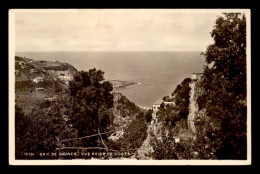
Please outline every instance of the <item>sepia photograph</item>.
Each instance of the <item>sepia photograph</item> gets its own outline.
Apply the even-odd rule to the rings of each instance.
[[[9,165],[16,165],[251,165],[251,158],[251,32],[250,9],[245,9],[10,9],[9,14]]]

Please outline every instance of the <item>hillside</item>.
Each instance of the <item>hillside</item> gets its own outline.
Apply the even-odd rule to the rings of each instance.
[[[17,124],[26,125],[27,122],[33,122],[35,127],[26,128],[29,134],[22,134],[17,137],[17,142],[21,141],[20,139],[25,140],[28,135],[30,142],[25,142],[23,143],[38,144],[43,144],[50,140],[51,146],[78,146],[80,142],[74,141],[61,144],[60,140],[69,138],[75,138],[79,136],[76,128],[72,120],[74,116],[73,114],[75,105],[72,104],[76,101],[70,93],[69,82],[73,80],[78,71],[72,66],[66,63],[55,61],[38,61],[31,59],[19,57],[15,56],[15,99],[18,113],[17,118],[18,119]],[[111,80],[110,82],[114,89],[112,93],[113,95],[113,107],[109,111],[113,116],[108,130],[115,132],[110,134],[107,141],[109,148],[114,149],[123,149],[127,145],[131,145],[131,135],[142,137],[137,134],[143,134],[144,129],[146,129],[146,124],[144,120],[144,110],[140,108],[120,93],[116,92],[117,89],[123,89],[131,85],[134,85],[138,83],[116,80]],[[39,130],[44,129],[39,125],[45,125],[45,127],[49,127],[49,130],[45,130],[46,134],[39,136]],[[52,131],[53,127],[56,133],[49,136],[47,132]],[[61,131],[56,130],[56,127],[62,127],[66,128]],[[132,127],[140,124],[140,127],[134,128]],[[139,144],[144,140],[141,137]],[[16,146],[22,148],[22,144]],[[52,148],[47,146],[43,148]],[[30,139],[32,135],[34,138]],[[137,146],[135,143],[133,147]]]
[[[57,61],[38,61],[28,58],[15,56],[15,82],[16,102],[26,111],[30,111],[30,103],[33,103],[37,100],[43,100],[54,99],[62,95],[68,95],[68,85],[69,81],[73,80],[74,75],[77,73],[77,70],[72,66],[70,64]],[[114,106],[112,110],[115,116],[114,123],[113,123],[115,127],[122,126],[138,113],[142,110],[132,102],[120,93],[115,92],[113,93],[114,99]],[[138,83],[125,81],[115,80],[108,80],[112,83],[114,90],[123,89],[129,86],[137,84]]]
[[[130,101],[124,96],[120,93],[115,93],[117,92],[113,93],[114,99],[114,105],[112,109],[111,110],[114,116],[113,125],[112,125],[114,130],[115,129],[117,131],[108,138],[112,140],[117,140],[121,137],[123,136],[125,128],[129,125],[130,122],[134,120],[138,113],[143,111],[143,110]]]
[[[24,58],[16,56],[15,59],[15,97],[17,104],[23,108],[24,112],[28,115],[34,103],[38,101],[51,100],[55,100],[58,96],[62,96],[67,95],[68,85],[69,81],[73,80],[73,76],[77,73],[76,69],[67,63],[46,61],[36,61],[32,59]]]

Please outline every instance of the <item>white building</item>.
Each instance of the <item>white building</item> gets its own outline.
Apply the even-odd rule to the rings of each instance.
[[[174,106],[175,104],[175,102],[170,102],[164,101],[161,99],[158,100],[154,103],[152,108],[153,110],[153,112],[157,112],[159,109],[162,103],[164,104],[164,108],[167,106]]]
[[[45,88],[36,88],[35,91],[37,92],[41,92],[45,90]]]
[[[58,75],[58,78],[63,81],[68,85],[70,80],[71,82],[73,80],[73,76],[71,75],[69,71],[57,71]]]
[[[44,78],[42,77],[37,77],[32,80],[32,81],[36,83],[43,82],[44,80]]]
[[[173,136],[175,137],[173,137],[175,142],[175,143],[179,143],[180,141],[180,137]]]
[[[56,100],[58,98],[55,96],[51,97],[46,97],[45,100],[47,101],[51,101],[52,102]]]
[[[152,108],[153,112],[152,115],[153,121],[152,119],[152,124],[157,122],[158,121],[157,118],[157,114],[156,114],[159,109],[160,108],[162,103],[164,104],[164,108],[166,108],[168,106],[174,106],[175,104],[175,102],[167,102],[161,99],[157,100],[153,105]]]
[[[153,105],[153,109],[152,107],[153,111],[153,112],[157,112],[159,110],[160,106],[163,102],[163,101],[164,100],[161,99],[157,100]]]

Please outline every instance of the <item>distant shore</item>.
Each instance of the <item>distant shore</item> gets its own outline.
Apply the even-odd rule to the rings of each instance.
[[[122,90],[130,86],[136,85],[140,85],[142,83],[136,82],[125,81],[119,80],[108,80],[112,83],[114,90]]]

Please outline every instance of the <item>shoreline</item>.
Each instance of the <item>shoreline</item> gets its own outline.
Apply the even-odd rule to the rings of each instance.
[[[112,83],[114,89],[112,90],[116,91],[119,90],[123,90],[127,88],[128,87],[136,85],[141,85],[141,83],[139,82],[124,81],[122,81],[124,80],[107,80]]]

